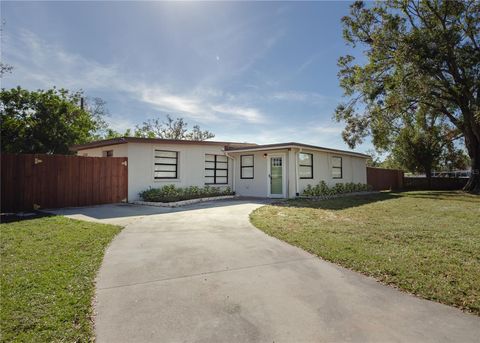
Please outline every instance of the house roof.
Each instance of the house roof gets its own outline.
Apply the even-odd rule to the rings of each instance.
[[[279,143],[273,144],[259,145],[240,147],[227,147],[225,151],[238,152],[259,151],[270,150],[274,150],[292,148],[303,148],[307,149],[341,154],[345,155],[349,155],[363,158],[367,158],[371,157],[365,154],[350,151],[342,150],[323,147],[294,142],[288,142],[286,143]]]
[[[364,158],[369,158],[370,156],[356,152],[329,148],[293,142],[259,145],[252,143],[231,142],[221,141],[206,141],[184,140],[165,139],[155,138],[124,137],[123,137],[95,141],[89,143],[71,146],[70,148],[72,151],[76,151],[100,147],[130,143],[146,143],[169,144],[211,145],[224,147],[225,151],[238,152],[273,150],[292,148],[303,148],[307,149],[354,156]]]
[[[70,147],[71,151],[76,151],[100,147],[122,144],[131,143],[146,143],[169,144],[181,144],[204,145],[212,145],[228,147],[235,147],[239,148],[244,147],[254,146],[257,144],[251,143],[232,142],[216,141],[207,141],[185,140],[166,139],[154,138],[126,137],[118,137],[120,138],[115,138],[95,141],[84,144],[75,145]]]

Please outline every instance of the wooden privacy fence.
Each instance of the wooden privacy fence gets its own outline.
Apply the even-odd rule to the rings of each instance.
[[[461,190],[466,184],[469,178],[438,177],[432,177],[430,181],[425,177],[404,177],[404,185],[405,189],[410,190]]]
[[[128,181],[127,157],[89,157],[60,155],[32,154],[1,154],[1,212],[8,212],[26,211],[39,208],[57,208],[75,206],[83,206],[127,201]]]
[[[390,169],[379,168],[367,167],[367,184],[371,185],[374,190],[395,190],[402,189],[403,187],[404,172],[402,170]]]

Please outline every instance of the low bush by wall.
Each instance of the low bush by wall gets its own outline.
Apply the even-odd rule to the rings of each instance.
[[[372,190],[374,191],[362,191],[358,192],[346,193],[332,195],[312,196],[306,196],[302,195],[297,197],[297,199],[308,200],[316,201],[323,200],[328,200],[338,198],[354,196],[363,195],[377,194],[380,192],[378,191]]]
[[[161,207],[179,207],[198,203],[202,202],[218,200],[232,199],[236,197],[233,195],[223,195],[221,196],[211,196],[203,198],[198,198],[192,199],[173,202],[158,202],[138,201],[134,201],[133,204],[142,205]]]
[[[404,177],[404,188],[408,190],[461,190],[466,184],[469,178],[459,178],[437,177],[431,178],[430,185],[427,177]]]
[[[320,183],[314,186],[310,185],[307,185],[302,194],[302,196],[315,197],[324,197],[333,196],[341,194],[364,192],[371,191],[372,187],[366,184],[358,183],[337,183],[333,186],[328,186],[325,181],[321,181]]]
[[[202,187],[192,186],[183,188],[172,185],[166,185],[159,188],[150,188],[139,193],[140,198],[144,201],[149,202],[160,202],[164,203],[175,202],[186,200],[204,198],[221,196],[230,195],[234,195],[229,186],[223,189],[208,186]]]

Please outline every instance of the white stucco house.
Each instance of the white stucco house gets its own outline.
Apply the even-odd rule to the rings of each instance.
[[[72,147],[80,156],[105,157],[128,157],[128,201],[139,200],[138,193],[151,187],[156,188],[170,183],[180,187],[209,185],[217,187],[230,187],[237,195],[244,196],[282,198],[290,198],[299,195],[308,184],[315,185],[323,180],[330,185],[349,182],[366,183],[366,161],[369,156],[358,153],[292,142],[275,144],[261,145],[250,143],[207,141],[194,141],[147,138],[124,137],[98,141]]]

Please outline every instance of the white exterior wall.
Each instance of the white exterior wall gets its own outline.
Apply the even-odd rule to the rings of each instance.
[[[298,149],[292,149],[288,151],[287,171],[288,177],[288,186],[287,184],[288,193],[287,193],[289,198],[294,198],[296,195],[298,185],[297,180],[297,173],[298,175],[297,165],[295,162],[297,158],[297,153]]]
[[[268,197],[268,187],[270,180],[268,176],[268,157],[265,157],[264,154],[284,154],[286,185],[287,193],[290,196],[295,196],[290,193],[290,188],[294,187],[295,174],[292,174],[291,168],[289,166],[294,164],[289,163],[290,151],[284,149],[280,150],[275,150],[237,153],[229,152],[229,155],[235,158],[235,188],[236,194],[241,196],[264,197]],[[240,168],[241,155],[254,155],[254,179],[241,179]]]
[[[264,152],[252,152],[250,153],[229,153],[235,160],[235,188],[236,194],[243,196],[266,197],[268,192],[267,158],[263,157]],[[254,155],[254,179],[241,179],[241,174],[240,170],[241,162],[240,155]]]
[[[209,154],[224,155],[223,146],[209,145],[175,144],[126,143],[118,145],[89,149],[78,151],[78,155],[88,154],[88,156],[97,157],[102,157],[102,151],[113,150],[113,157],[128,157],[128,201],[140,200],[138,193],[149,188],[158,188],[166,185],[173,184],[178,187],[192,186],[205,187],[205,154]],[[154,149],[174,151],[178,151],[178,179],[172,179],[154,180]],[[231,159],[228,160],[228,185],[210,185],[214,187],[224,188],[228,186],[232,188],[232,179],[233,164]]]
[[[313,186],[324,180],[330,187],[336,183],[366,183],[366,158],[306,149],[281,149],[277,150],[271,150],[247,152],[228,152],[229,157],[228,168],[228,185],[211,185],[217,187],[224,187],[228,186],[235,190],[238,196],[268,197],[268,187],[270,180],[268,176],[268,158],[263,154],[284,154],[286,186],[286,193],[288,197],[295,197],[297,193],[301,195],[305,187],[309,184]],[[177,144],[127,143],[97,148],[81,150],[78,155],[86,155],[96,157],[101,157],[103,151],[113,150],[113,157],[128,157],[128,201],[139,200],[138,193],[151,187],[156,188],[170,184],[180,187],[191,186],[205,187],[205,154],[226,155],[223,151],[223,146],[207,145]],[[154,180],[154,153],[155,149],[174,151],[179,151],[178,173],[179,177],[175,179]],[[298,170],[296,161],[300,151],[313,154],[313,179],[297,179]],[[254,155],[254,179],[240,179],[240,155]],[[343,174],[341,179],[333,179],[331,169],[331,156],[342,156],[342,170]]]
[[[361,183],[366,183],[366,159],[347,155],[330,153],[304,149],[275,150],[235,153],[230,152],[229,155],[235,158],[235,190],[238,195],[245,196],[268,197],[268,184],[270,181],[268,177],[268,158],[263,155],[270,154],[285,153],[285,165],[287,196],[293,198],[297,193],[301,194],[306,186],[309,184],[313,186],[324,180],[328,185],[332,186],[337,183],[346,183],[350,182]],[[298,168],[295,162],[300,151],[313,154],[313,179],[297,179]],[[254,155],[254,179],[240,179],[240,155]],[[342,179],[337,179],[332,178],[331,167],[331,156],[337,156],[342,157]]]
[[[301,194],[306,186],[309,184],[313,186],[318,184],[322,180],[326,182],[330,187],[338,183],[347,183],[351,182],[358,183],[366,183],[366,159],[358,157],[347,155],[302,149],[302,152],[313,154],[313,179],[299,179],[299,188],[298,192]],[[332,157],[342,157],[342,179],[334,179],[332,176],[331,165],[332,167]]]

